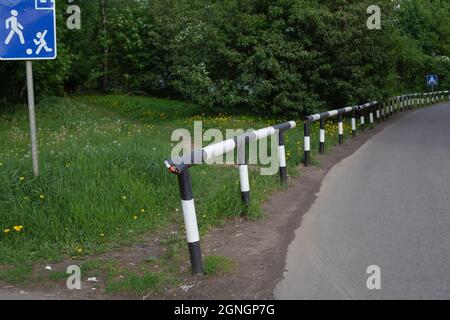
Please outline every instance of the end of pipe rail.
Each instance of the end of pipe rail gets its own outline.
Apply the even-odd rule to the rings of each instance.
[[[181,173],[180,169],[175,166],[170,160],[165,160],[164,163],[167,168],[168,169],[170,173],[177,175]]]

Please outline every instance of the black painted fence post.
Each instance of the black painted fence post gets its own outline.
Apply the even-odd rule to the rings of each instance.
[[[185,225],[188,245],[191,265],[192,273],[194,275],[203,275],[203,264],[200,244],[200,240],[198,227],[196,213],[189,172],[186,169],[177,175],[178,179]]]
[[[306,120],[304,123],[304,166],[309,166],[310,162],[310,156],[311,146],[310,141],[311,143],[310,134],[310,122]]]
[[[325,154],[325,134],[326,136],[325,127],[325,119],[321,118],[323,119],[320,119],[320,124],[319,141],[319,153],[323,154],[324,152]]]
[[[339,113],[338,118],[338,129],[339,143],[341,146],[344,142],[344,132],[343,121],[343,117],[341,113]]]
[[[279,158],[279,164],[280,180],[282,184],[287,184],[287,166],[286,161],[285,140],[285,136],[284,132],[280,130],[279,133],[279,144],[278,148]]]
[[[351,118],[352,133],[352,137],[356,137],[357,134],[356,129],[356,115],[355,106],[353,110],[352,109]]]
[[[386,110],[385,117],[386,115],[386,120],[389,119],[389,99],[384,105],[384,107]]]
[[[380,105],[378,102],[375,106],[376,111],[376,115],[377,123],[380,123],[381,121]]]
[[[361,108],[359,112],[360,114],[360,127],[361,133],[364,133],[365,129],[365,110],[364,106],[359,107]]]
[[[238,158],[238,163],[240,183],[241,195],[242,202],[246,208],[249,206],[250,200],[250,191],[249,174],[247,156],[246,148],[248,139],[247,137],[238,137],[236,141],[237,146]]]
[[[371,128],[373,128],[374,122],[374,112],[375,104],[371,104],[369,108],[369,122],[371,126]]]

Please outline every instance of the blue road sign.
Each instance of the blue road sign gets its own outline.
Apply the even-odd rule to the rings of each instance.
[[[0,0],[0,60],[42,60],[55,59],[57,55],[56,36],[56,25],[55,0]]]
[[[438,76],[436,75],[427,75],[427,85],[430,86],[434,87],[438,85]]]

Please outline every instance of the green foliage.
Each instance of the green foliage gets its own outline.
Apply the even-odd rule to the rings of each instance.
[[[424,90],[424,75],[431,73],[439,73],[443,88],[448,88],[450,81],[447,76],[450,70],[450,3],[445,0],[381,0],[376,3],[382,8],[382,30],[368,30],[366,26],[367,15],[366,10],[372,1],[320,0],[240,0],[158,0],[148,1],[126,0],[77,0],[82,12],[82,30],[68,30],[65,25],[66,16],[64,3],[58,5],[58,25],[59,57],[56,61],[35,63],[37,93],[42,96],[84,91],[109,91],[188,99],[204,107],[215,108],[242,109],[266,114],[273,113],[294,116],[384,97],[409,90]],[[1,62],[0,67],[0,102],[5,99],[24,99],[25,94],[23,62]]]

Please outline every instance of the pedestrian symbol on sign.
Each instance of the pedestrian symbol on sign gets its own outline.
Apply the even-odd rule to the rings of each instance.
[[[13,38],[13,36],[17,34],[19,38],[21,44],[25,44],[25,42],[22,30],[24,30],[24,28],[19,22],[17,16],[18,18],[18,11],[14,10],[13,10],[9,13],[11,13],[11,17],[10,18],[6,20],[6,28],[7,30],[11,30],[8,35],[5,41],[6,46],[7,44],[8,46]]]

